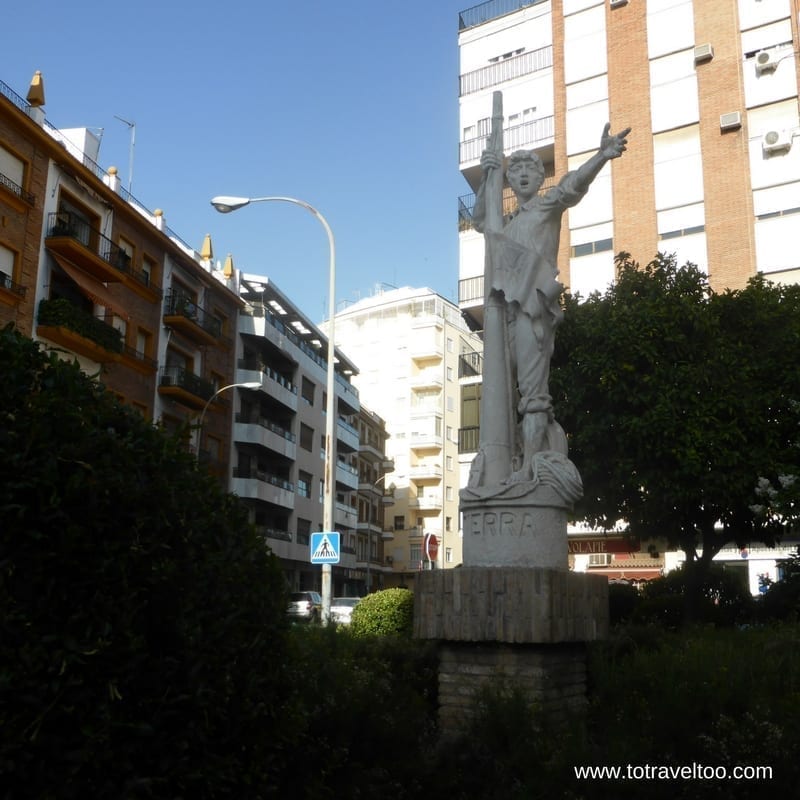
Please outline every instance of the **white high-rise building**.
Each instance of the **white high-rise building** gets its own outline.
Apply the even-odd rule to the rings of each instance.
[[[383,533],[385,561],[392,569],[384,574],[385,585],[413,585],[414,575],[422,569],[455,567],[461,563],[462,555],[458,492],[461,485],[458,436],[460,426],[459,378],[462,356],[480,349],[480,342],[469,332],[456,305],[430,290],[405,287],[379,293],[358,302],[336,315],[336,344],[359,368],[353,380],[362,402],[384,418],[389,436],[385,453],[394,463],[394,472],[386,473],[387,490],[394,490],[394,505],[386,517],[386,528]]]

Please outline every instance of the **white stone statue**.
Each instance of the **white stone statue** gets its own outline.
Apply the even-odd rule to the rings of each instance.
[[[612,136],[609,123],[604,126],[598,151],[576,170],[565,174],[558,184],[539,196],[544,176],[543,164],[535,151],[520,150],[510,154],[505,175],[519,205],[509,219],[502,216],[502,96],[496,92],[492,137],[480,160],[484,176],[477,195],[473,218],[476,227],[486,237],[484,359],[481,429],[481,447],[471,474],[469,488],[482,496],[499,493],[519,497],[534,484],[552,485],[569,505],[583,493],[579,474],[567,457],[566,436],[554,418],[549,386],[549,372],[556,328],[562,317],[557,259],[563,211],[579,203],[606,162],[624,153],[630,128]]]

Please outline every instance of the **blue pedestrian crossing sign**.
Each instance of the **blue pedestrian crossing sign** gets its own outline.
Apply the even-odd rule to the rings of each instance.
[[[311,534],[310,545],[310,562],[313,564],[338,564],[340,560],[340,533],[335,531],[333,532],[317,532]]]

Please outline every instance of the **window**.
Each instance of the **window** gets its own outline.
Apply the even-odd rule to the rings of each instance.
[[[445,562],[448,563],[452,563],[453,561],[453,557],[452,548],[450,547],[446,547],[445,550]]]
[[[445,531],[447,532],[451,532],[452,530],[452,517],[448,516],[446,516],[445,521]]]
[[[13,280],[14,274],[15,252],[0,244],[0,286],[8,288]]]
[[[454,399],[452,396],[448,396],[446,400],[446,407],[448,412],[451,412],[455,410],[455,406]]]
[[[454,499],[454,495],[453,488],[452,486],[447,486],[445,492],[445,496],[447,501],[451,501]]]
[[[6,180],[0,180],[0,183],[10,189],[16,194],[15,187],[21,190],[24,183],[25,163],[0,145],[0,173]],[[14,186],[7,186],[10,181]]]
[[[302,423],[300,425],[300,432],[299,443],[302,448],[311,453],[313,449],[314,429]]]
[[[300,470],[298,474],[297,489],[298,494],[304,497],[311,498],[311,487],[312,475],[304,471]]]
[[[447,457],[446,455],[446,468],[449,472],[453,470],[453,457],[448,455]]]
[[[154,259],[146,255],[142,257],[141,276],[145,285],[150,286],[154,279],[157,273],[157,265]]]
[[[447,381],[453,381],[454,373],[453,368],[449,366],[446,369],[446,377]]]
[[[393,526],[395,530],[405,530],[405,520],[404,516],[395,516]]]
[[[296,524],[297,540],[298,544],[304,545],[308,545],[310,540],[311,523],[309,520],[298,518]]]
[[[447,352],[451,353],[454,352],[454,341],[453,339],[448,337],[446,340],[446,346]]]
[[[301,392],[301,396],[309,405],[313,406],[314,402],[315,388],[315,384],[305,377],[302,377]]]
[[[135,354],[137,358],[142,359],[151,356],[152,352],[152,346],[153,338],[150,332],[139,327],[136,334]]]
[[[133,264],[135,260],[135,245],[130,241],[120,236],[119,238],[118,245],[120,252],[120,266],[124,266],[130,268]]]
[[[422,559],[422,547],[420,543],[416,543],[414,544],[410,544],[409,549],[409,560],[412,567],[421,563]]]

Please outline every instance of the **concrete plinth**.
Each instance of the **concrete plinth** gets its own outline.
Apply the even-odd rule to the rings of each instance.
[[[440,727],[444,736],[458,731],[468,713],[474,694],[485,681],[501,678],[521,687],[548,706],[559,707],[566,712],[585,703],[586,642],[606,637],[609,625],[608,584],[605,577],[540,567],[467,567],[420,573],[415,588],[414,633],[417,638],[439,640]]]

